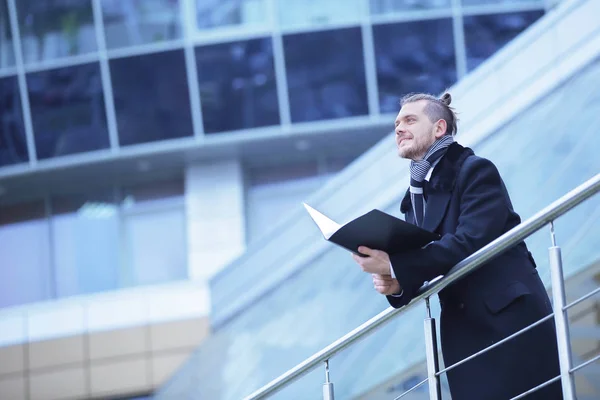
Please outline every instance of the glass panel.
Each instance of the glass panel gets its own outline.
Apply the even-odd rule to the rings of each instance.
[[[292,122],[300,122],[339,118],[368,114],[368,109],[361,32],[360,28],[348,28],[337,30],[287,35],[283,37],[290,104]]]
[[[187,260],[184,210],[182,206],[173,209],[160,211],[157,210],[126,216],[124,220],[127,244],[128,265],[127,272],[128,276],[125,280],[124,286],[132,286],[152,284],[187,279]]]
[[[14,50],[12,40],[12,34],[9,15],[6,0],[0,0],[0,68],[14,66],[15,62],[14,57]]]
[[[409,10],[421,10],[444,9],[451,9],[452,5],[450,0],[421,0],[417,1],[413,0],[370,0],[370,12],[372,15],[389,14],[401,12]]]
[[[361,18],[361,7],[362,0],[331,0],[327,1],[319,0],[278,0],[279,24],[283,27],[292,27],[305,26],[326,25],[338,23],[348,23],[359,22]]]
[[[27,75],[27,80],[37,155],[39,159],[49,158],[64,155],[108,148],[109,142],[105,113],[105,108],[99,68],[98,64],[94,63],[32,73]]]
[[[94,27],[91,0],[16,0],[20,32],[22,37],[23,57],[25,63],[29,63],[88,53],[92,52],[97,50],[96,36]]]
[[[180,199],[183,201],[184,191],[184,181],[182,177],[173,180],[158,182],[154,182],[150,184],[143,184],[124,188],[123,190],[122,205],[127,206],[144,203],[146,204],[160,202],[166,199],[167,200]]]
[[[196,48],[196,55],[205,133],[210,133],[252,128],[280,124],[278,102],[271,41],[268,37],[246,41],[220,44]]]
[[[545,0],[461,0],[463,6],[480,5],[511,5],[528,4],[537,3],[543,6]]]
[[[0,110],[2,110],[0,117],[0,167],[3,166],[29,161],[28,152],[24,127],[20,95],[17,78],[15,77],[0,78]]]
[[[202,30],[231,26],[245,26],[264,27],[266,24],[271,26],[270,15],[267,5],[267,0],[196,0],[196,12],[198,28]]]
[[[120,263],[119,246],[119,213],[110,193],[94,195],[79,195],[53,199],[52,203],[53,213],[51,221],[51,227],[53,238],[53,256],[56,274],[57,296],[62,297],[114,289],[119,286],[119,267]]]
[[[513,39],[543,15],[543,10],[537,11],[521,12],[487,15],[480,15],[466,16],[463,18],[467,61],[467,67],[469,71],[474,69],[489,57]]]
[[[110,66],[120,145],[127,145],[192,136],[193,131],[184,56],[183,50],[171,51],[110,60]]]
[[[438,94],[457,80],[452,23],[450,18],[380,25],[373,26],[373,31],[380,105],[381,113],[398,112],[399,108],[399,99],[405,94],[412,92],[423,92]]]
[[[181,37],[181,16],[179,0],[146,0],[142,1],[126,0],[102,0],[102,8],[107,48],[116,48],[177,39]]]
[[[47,300],[51,297],[50,287],[49,236],[48,223],[45,217],[44,203],[40,202],[0,207],[0,308],[32,302]]]

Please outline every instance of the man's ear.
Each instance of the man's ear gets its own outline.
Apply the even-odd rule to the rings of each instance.
[[[441,119],[436,122],[435,127],[435,139],[439,139],[445,135],[447,131],[447,124],[445,120]]]

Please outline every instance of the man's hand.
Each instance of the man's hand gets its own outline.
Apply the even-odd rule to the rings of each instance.
[[[373,274],[373,282],[375,290],[381,294],[386,295],[393,295],[400,294],[401,288],[397,280],[393,278],[389,274],[385,275]]]
[[[368,257],[363,257],[353,254],[354,260],[360,265],[362,270],[367,273],[383,275],[390,275],[390,262],[389,255],[383,251],[370,249],[366,247],[362,246],[358,248],[358,252],[367,256]]]

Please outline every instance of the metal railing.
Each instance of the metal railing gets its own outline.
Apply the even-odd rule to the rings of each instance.
[[[554,220],[596,194],[600,191],[600,173],[599,173],[522,223],[454,266],[446,276],[438,278],[422,286],[416,297],[407,305],[399,309],[389,308],[374,317],[316,353],[245,398],[244,400],[261,399],[273,394],[312,370],[322,363],[326,364],[326,381],[323,387],[323,400],[334,400],[333,384],[329,378],[329,362],[330,358],[379,328],[389,321],[425,300],[427,311],[425,323],[427,378],[395,399],[399,399],[428,382],[430,399],[441,400],[440,379],[441,375],[552,318],[555,322],[559,355],[560,375],[514,398],[519,399],[556,381],[561,380],[564,400],[575,400],[575,393],[573,376],[574,372],[600,359],[599,355],[573,368],[569,339],[569,331],[567,310],[583,301],[600,292],[598,288],[570,304],[566,303],[561,251],[557,245],[554,230]],[[435,327],[435,322],[430,313],[429,298],[449,285],[475,270],[499,254],[522,241],[548,224],[551,228],[551,245],[549,249],[553,303],[554,312],[529,326],[494,344],[440,371],[437,356],[437,341]]]

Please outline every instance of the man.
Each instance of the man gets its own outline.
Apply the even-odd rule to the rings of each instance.
[[[456,264],[520,223],[520,218],[513,210],[509,196],[497,169],[491,161],[475,156],[472,150],[455,143],[452,136],[456,133],[456,117],[450,105],[451,95],[445,94],[441,99],[425,94],[413,94],[402,99],[400,111],[395,121],[395,135],[399,156],[411,160],[409,189],[401,203],[401,211],[409,222],[441,235],[441,239],[417,250],[392,254],[364,247],[358,249],[365,257],[352,256],[364,271],[372,274],[375,289],[386,296],[392,307],[399,308],[409,303],[423,283],[445,274]],[[449,366],[495,343],[551,313],[551,304],[536,269],[535,263],[525,244],[521,242],[469,275],[440,291],[441,315],[441,342],[445,366]],[[449,371],[448,380],[453,400],[472,399],[509,399],[559,375],[558,357],[554,325],[551,319],[518,337]],[[562,399],[561,386],[559,381],[530,395],[526,399]]]

